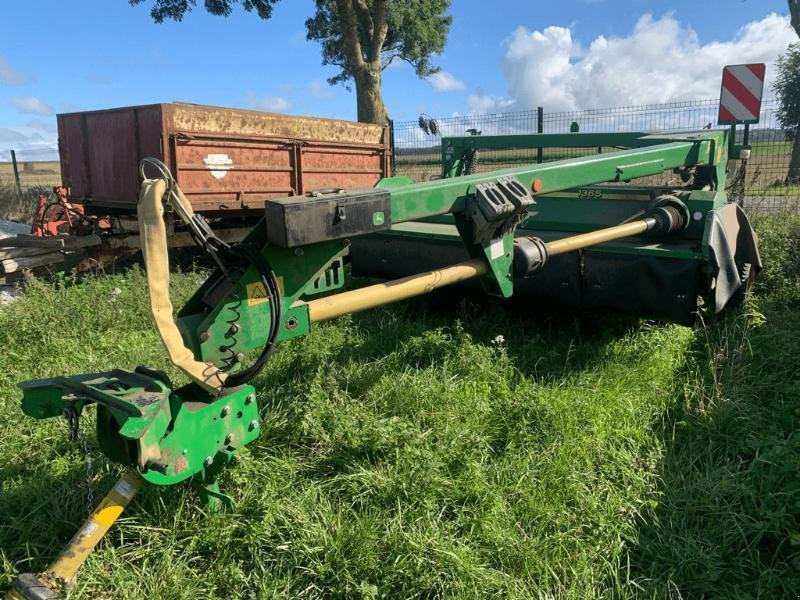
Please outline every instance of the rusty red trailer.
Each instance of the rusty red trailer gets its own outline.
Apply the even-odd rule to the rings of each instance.
[[[345,121],[180,103],[168,103],[62,114],[57,117],[62,177],[71,201],[83,203],[88,211],[97,214],[112,212],[135,212],[140,187],[138,164],[143,157],[154,156],[168,165],[194,209],[217,216],[246,212],[260,213],[268,198],[301,194],[318,189],[370,187],[391,173],[391,144],[389,127]]]

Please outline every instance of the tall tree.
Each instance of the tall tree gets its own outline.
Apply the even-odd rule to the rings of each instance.
[[[791,24],[794,29],[800,38],[800,0],[788,0],[790,15]]]
[[[789,46],[785,54],[780,57],[777,62],[777,76],[773,88],[778,97],[779,105],[777,116],[779,122],[793,142],[793,146],[787,178],[787,182],[791,184],[800,184],[800,43],[796,43]]]
[[[388,116],[381,92],[382,71],[395,60],[407,61],[419,77],[426,77],[440,70],[431,64],[431,57],[443,51],[452,19],[447,13],[451,0],[315,0],[316,12],[305,22],[307,39],[319,42],[322,47],[322,64],[338,66],[340,71],[328,80],[331,85],[342,84],[349,88],[351,81],[355,83],[358,121],[385,124]],[[278,0],[204,0],[205,9],[211,14],[228,17],[238,3],[248,12],[255,12],[261,19],[269,19]],[[152,1],[151,16],[158,24],[168,19],[179,21],[196,6],[198,0],[128,0],[132,6]]]

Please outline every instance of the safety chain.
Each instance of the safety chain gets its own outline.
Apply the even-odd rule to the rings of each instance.
[[[72,405],[64,409],[63,414],[67,421],[68,431],[68,437],[70,441],[80,443],[82,449],[86,457],[86,482],[85,482],[87,502],[87,513],[91,513],[94,509],[94,471],[93,448],[86,438],[80,434],[80,411],[76,410]]]

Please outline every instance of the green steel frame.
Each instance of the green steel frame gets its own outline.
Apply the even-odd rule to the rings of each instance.
[[[704,131],[662,135],[635,133],[605,134],[531,135],[518,138],[481,136],[444,139],[443,167],[447,175],[458,175],[464,151],[474,147],[545,146],[622,146],[628,149],[505,170],[411,184],[399,177],[379,184],[391,193],[391,223],[394,234],[461,239],[472,257],[484,258],[489,267],[482,280],[487,292],[506,297],[513,295],[512,270],[514,231],[507,232],[499,239],[478,244],[471,239],[468,206],[478,184],[493,182],[503,175],[512,175],[527,188],[536,190],[537,205],[519,229],[536,227],[544,237],[557,237],[560,232],[586,231],[621,222],[653,197],[644,189],[612,190],[590,187],[598,183],[621,182],[674,169],[693,168],[710,184],[711,191],[689,190],[679,193],[691,211],[702,215],[688,227],[687,237],[697,240],[707,235],[708,212],[724,201],[725,171],[729,141],[729,131]],[[227,500],[215,487],[216,473],[239,449],[257,437],[259,421],[255,390],[249,386],[232,389],[219,398],[191,384],[176,389],[163,374],[140,368],[133,372],[117,371],[71,378],[64,377],[23,383],[23,412],[38,419],[60,415],[67,407],[80,411],[86,403],[99,405],[98,439],[104,452],[115,461],[135,467],[149,483],[167,485],[189,479],[199,487],[208,501],[218,504]],[[223,367],[230,358],[262,347],[266,340],[270,312],[256,269],[252,268],[210,309],[205,300],[221,278],[213,274],[180,311],[177,321],[187,347],[201,360]],[[312,325],[305,297],[341,286],[342,281],[324,277],[348,254],[349,240],[334,239],[291,249],[268,244],[264,222],[255,226],[245,241],[260,247],[278,278],[281,289],[282,318],[278,341],[307,334]],[[618,251],[668,252],[656,244],[641,242],[616,247]],[[690,244],[679,251],[694,259],[702,259],[702,244]],[[571,215],[559,211],[559,201],[572,199]],[[614,205],[608,216],[597,209]],[[234,320],[237,326],[235,335],[231,333]]]

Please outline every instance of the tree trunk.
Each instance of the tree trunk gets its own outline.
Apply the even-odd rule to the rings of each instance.
[[[354,76],[357,99],[357,117],[359,122],[386,125],[388,121],[388,115],[381,95],[381,73],[380,64],[367,63],[362,69],[356,72]]]
[[[787,183],[791,185],[800,184],[800,126],[796,130],[793,143],[793,148],[788,172]]]

